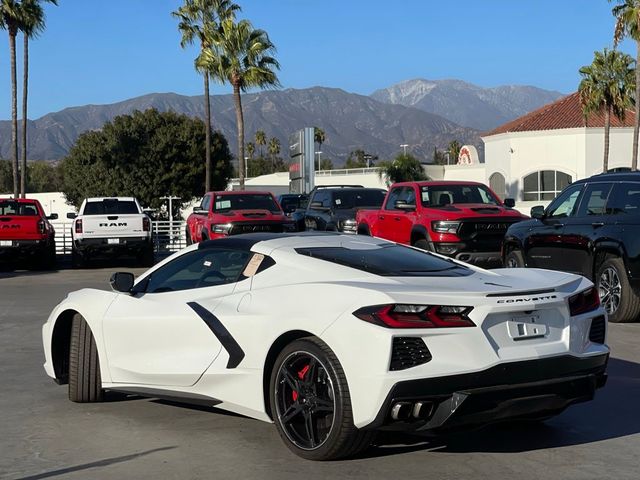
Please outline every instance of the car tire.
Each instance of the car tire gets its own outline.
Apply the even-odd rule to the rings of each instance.
[[[55,269],[57,261],[56,254],[56,249],[55,244],[53,241],[45,250],[42,255],[41,261],[41,265],[44,270],[51,270]]]
[[[525,264],[523,255],[520,250],[514,249],[509,252],[505,258],[504,263],[504,268],[525,268]]]
[[[189,246],[193,244],[193,242],[191,238],[191,236],[188,230],[185,233],[185,238],[186,246]]]
[[[357,229],[357,234],[361,235],[370,236],[371,236],[370,231],[368,225],[364,224],[360,224]]]
[[[90,328],[86,321],[80,314],[76,313],[73,317],[71,331],[69,359],[69,399],[74,402],[85,403],[100,402],[103,398],[99,359],[96,344]]]
[[[427,251],[432,251],[431,245],[430,244],[426,239],[422,238],[422,239],[415,240],[412,246],[416,248],[421,249]]]
[[[307,337],[295,341],[285,347],[278,356],[271,373],[269,394],[272,417],[280,436],[289,449],[297,455],[308,460],[331,460],[350,457],[367,448],[373,440],[374,432],[358,430],[354,425],[351,401],[345,374],[336,356],[328,346],[315,337]]]
[[[597,270],[596,279],[596,285],[599,291],[601,301],[608,315],[608,321],[616,323],[623,323],[634,322],[640,314],[640,299],[636,293],[632,289],[627,276],[623,260],[618,257],[609,257],[601,264]]]

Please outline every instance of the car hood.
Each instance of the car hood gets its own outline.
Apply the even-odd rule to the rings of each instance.
[[[503,207],[483,204],[450,204],[440,207],[425,207],[429,210],[429,214],[441,215],[444,217],[481,217],[494,216],[512,219],[525,219],[529,218],[516,210]]]

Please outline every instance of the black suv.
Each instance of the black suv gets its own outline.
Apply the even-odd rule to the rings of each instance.
[[[384,201],[386,194],[385,189],[368,188],[358,185],[335,185],[333,186],[317,186],[309,193],[309,201],[304,218],[306,230],[337,231],[345,233],[355,234],[357,225],[355,219],[356,211],[361,208],[380,208]]]
[[[565,271],[582,275],[592,280],[598,288],[602,302],[612,322],[634,322],[640,313],[640,173],[626,173],[602,174],[573,183],[557,196],[546,209],[540,206],[531,208],[532,219],[512,225],[507,231],[503,245],[503,260],[506,267],[533,267]]]

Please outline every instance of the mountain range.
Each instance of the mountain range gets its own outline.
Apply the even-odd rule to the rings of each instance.
[[[326,142],[321,146],[325,156],[333,159],[336,166],[342,165],[351,150],[362,149],[381,158],[388,158],[399,152],[401,144],[408,144],[411,152],[430,162],[435,147],[443,148],[453,140],[482,147],[479,133],[555,99],[562,94],[529,87],[499,87],[495,89],[484,89],[457,81],[439,81],[429,90],[426,80],[416,80],[396,85],[367,97],[339,89],[319,87],[262,92],[243,95],[246,141],[251,141],[255,130],[263,129],[269,137],[280,138],[284,157],[289,134],[305,126],[318,126],[326,131]],[[181,113],[202,118],[204,114],[203,96],[185,96],[172,93],[154,93],[107,105],[90,105],[68,108],[28,121],[29,158],[35,160],[57,160],[64,157],[82,132],[101,128],[103,124],[116,116],[150,108]],[[211,99],[214,127],[225,135],[233,152],[237,150],[235,140],[235,113],[232,95],[213,95]],[[10,154],[11,125],[9,121],[0,121],[0,158],[8,158]],[[468,101],[475,95],[477,102]]]

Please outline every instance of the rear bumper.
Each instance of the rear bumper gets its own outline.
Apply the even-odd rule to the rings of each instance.
[[[13,258],[16,257],[32,255],[41,253],[49,247],[51,241],[47,238],[42,239],[26,240],[11,240],[12,244],[11,246],[0,246],[0,259],[9,257]]]
[[[369,429],[419,431],[440,431],[466,427],[480,426],[507,419],[542,417],[560,412],[571,404],[590,400],[594,397],[595,391],[606,383],[606,370],[608,354],[580,358],[568,355],[559,357],[501,364],[483,371],[446,377],[420,379],[398,382],[391,389],[374,421],[364,428]],[[398,414],[394,419],[394,406]],[[421,408],[416,408],[416,403],[421,403]]]
[[[125,251],[141,251],[152,246],[151,237],[111,237],[109,238],[93,238],[79,239],[74,241],[74,247],[78,252],[83,253]],[[113,239],[117,239],[118,243],[113,243]]]

